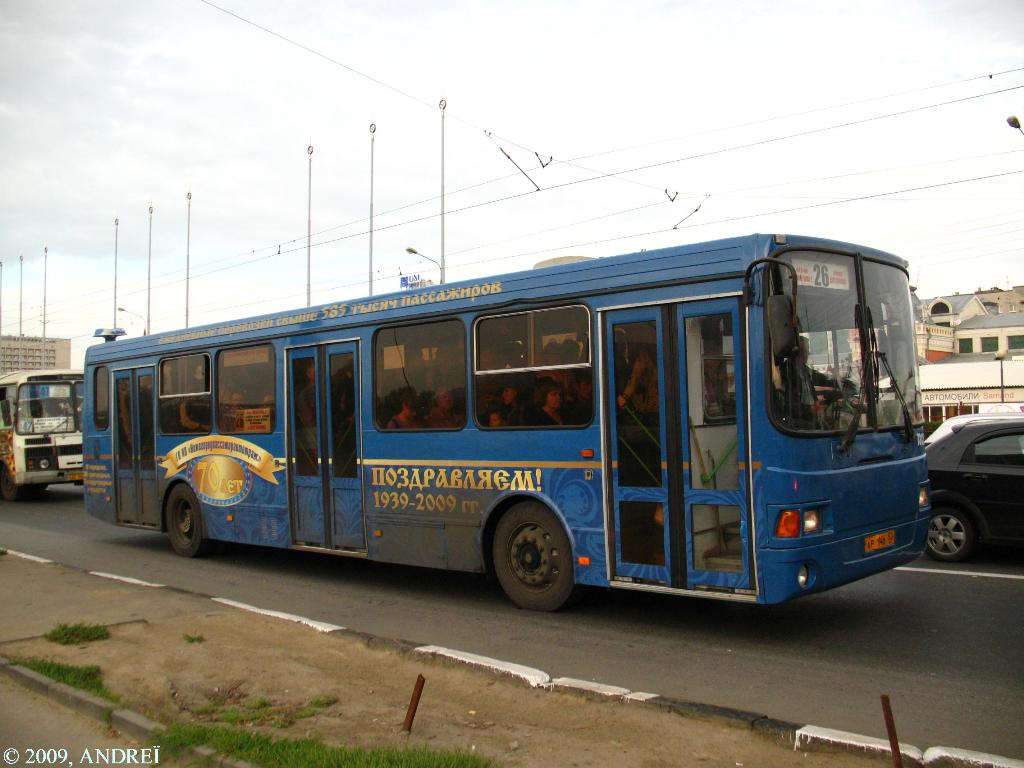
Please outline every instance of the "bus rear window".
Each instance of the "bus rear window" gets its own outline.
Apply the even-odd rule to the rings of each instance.
[[[164,434],[209,433],[211,425],[210,362],[206,354],[196,354],[162,361],[160,365],[160,428]]]
[[[275,385],[276,377],[273,350],[269,344],[259,346],[228,350],[219,353],[217,360],[217,386],[218,430],[223,433],[268,433],[273,431],[275,423],[276,403]]]

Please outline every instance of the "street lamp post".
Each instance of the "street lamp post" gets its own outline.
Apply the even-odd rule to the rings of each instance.
[[[192,196],[189,190],[186,195],[187,201],[187,226],[186,249],[186,267],[185,290],[185,327],[189,328],[189,310],[190,298],[189,294],[190,286],[190,231],[191,209],[191,202]]]
[[[147,275],[147,309],[145,326],[147,330],[150,324],[151,308],[151,277],[152,255],[152,231],[153,213],[154,209],[151,204],[148,209],[149,213],[149,233],[148,242]]]
[[[440,278],[440,284],[444,285],[445,279],[445,265],[443,254],[440,261],[425,255],[417,251],[415,248],[407,247],[406,252],[412,255],[416,255],[434,263],[439,268]]]
[[[42,334],[44,351],[43,352],[45,360],[45,351],[47,316],[47,275],[48,253],[48,246],[44,246],[44,259],[43,282],[43,301],[42,324]]]
[[[1005,404],[1004,374],[1004,370],[1003,366],[1006,355],[1006,350],[996,351],[994,355],[994,359],[998,360],[999,364],[1000,378],[1000,402]]]
[[[312,162],[313,146],[309,144],[307,151],[309,158],[308,183],[307,208],[307,307],[311,306],[311,166]]]
[[[135,312],[130,311],[122,307],[117,307],[117,311],[136,317],[143,321],[144,327],[143,336],[148,335],[148,324],[146,318],[140,314]]]
[[[113,319],[113,324],[116,328],[117,320],[117,315],[116,311],[117,303],[117,281],[118,259],[118,240],[119,218],[115,218],[115,237],[114,260],[114,301],[115,311]]]

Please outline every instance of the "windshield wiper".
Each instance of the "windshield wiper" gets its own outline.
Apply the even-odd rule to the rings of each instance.
[[[845,452],[849,450],[853,443],[860,426],[860,418],[864,411],[864,401],[867,394],[864,387],[868,379],[868,368],[873,350],[868,350],[868,354],[864,354],[864,345],[862,342],[861,347],[862,355],[861,378],[861,396],[853,405],[853,412],[851,421],[847,428],[842,444],[842,450]],[[861,321],[862,309],[861,304],[856,304],[855,311],[854,327],[859,328],[864,327]]]
[[[876,350],[877,357],[881,360],[890,380],[890,387],[895,393],[900,404],[903,417],[904,434],[907,443],[912,442],[914,438],[912,419],[903,393],[894,375],[884,352]]]
[[[878,344],[876,331],[869,306],[866,310],[866,317],[869,334],[870,349],[873,359],[881,361],[889,378],[890,387],[896,395],[901,407],[905,440],[908,444],[914,440],[912,419],[904,395],[890,366],[885,352],[881,351]],[[873,381],[876,401],[880,401],[879,391],[879,377],[878,366],[875,364]]]

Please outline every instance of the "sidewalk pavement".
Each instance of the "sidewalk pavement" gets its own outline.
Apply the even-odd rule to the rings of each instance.
[[[0,597],[4,618],[0,626],[0,658],[13,659],[33,657],[80,665],[99,665],[105,686],[117,696],[123,712],[115,713],[114,725],[127,723],[124,735],[102,727],[92,730],[55,699],[21,693],[9,694],[6,680],[0,690],[0,750],[65,746],[70,753],[110,743],[154,742],[145,737],[146,721],[219,723],[254,728],[278,738],[318,737],[327,743],[357,747],[406,746],[464,750],[509,766],[699,765],[860,768],[875,764],[888,745],[860,742],[850,734],[805,729],[755,714],[714,709],[605,686],[590,681],[552,680],[543,672],[450,650],[367,636],[349,630],[161,586],[123,580],[11,554],[0,557]],[[947,750],[922,752],[903,744],[904,765],[953,766],[1024,766],[1024,762]],[[59,646],[41,637],[59,623],[107,624],[111,638],[76,646]],[[427,681],[411,733],[401,731],[414,683],[420,673]],[[24,682],[18,670],[4,663],[0,670]],[[111,717],[94,709],[94,718]]]

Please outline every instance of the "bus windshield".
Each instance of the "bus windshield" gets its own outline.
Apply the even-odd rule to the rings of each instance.
[[[922,420],[920,389],[915,359],[914,330],[907,276],[894,266],[863,260],[865,303],[859,297],[854,257],[840,254],[808,251],[787,253],[785,257],[794,267],[799,283],[797,310],[798,345],[795,354],[771,366],[773,416],[779,425],[797,432],[827,432],[846,431],[856,419],[858,428],[876,425],[878,429],[899,428]],[[862,338],[862,328],[867,328],[867,338]]]
[[[19,388],[17,414],[17,432],[22,435],[35,434],[71,433],[77,431],[75,412],[75,405],[72,395],[72,383],[36,383],[24,384]]]

